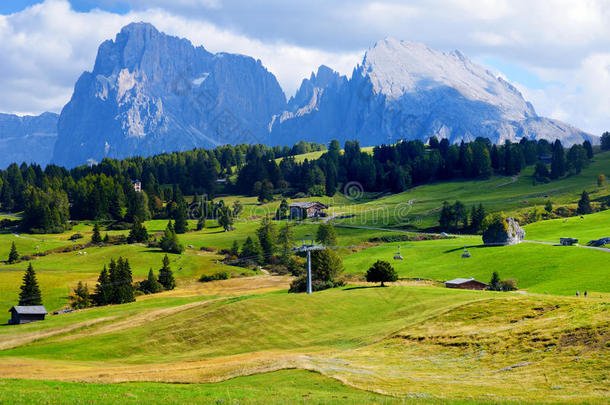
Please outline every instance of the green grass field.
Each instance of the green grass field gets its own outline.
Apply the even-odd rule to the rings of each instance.
[[[223,196],[227,205],[238,199],[245,206],[232,232],[225,232],[210,219],[203,230],[178,235],[187,248],[182,255],[169,255],[178,284],[175,290],[138,298],[134,303],[87,309],[49,317],[43,322],[17,326],[0,325],[0,398],[2,403],[255,403],[520,403],[605,403],[609,396],[610,292],[609,251],[528,243],[503,247],[483,247],[480,236],[425,241],[376,244],[369,239],[393,233],[387,230],[337,227],[338,245],[351,286],[306,295],[286,293],[291,278],[218,263],[224,256],[199,249],[205,247],[220,250],[255,236],[260,217],[276,211],[280,200],[260,205],[255,197]],[[610,153],[596,155],[594,162],[580,175],[541,185],[532,185],[530,167],[516,178],[497,177],[482,181],[456,181],[420,186],[402,194],[382,196],[364,191],[360,199],[351,200],[343,196],[312,198],[331,205],[329,215],[356,215],[335,221],[342,224],[423,229],[435,226],[442,201],[459,199],[468,206],[482,202],[488,211],[502,210],[513,215],[552,200],[555,206],[574,204],[584,188],[595,200],[607,195],[609,190],[596,187],[597,174],[610,172]],[[140,244],[97,247],[63,253],[55,252],[32,260],[43,294],[43,301],[49,312],[67,306],[70,290],[81,280],[93,288],[102,266],[112,258],[128,257],[136,281],[145,278],[150,267],[158,272],[164,253]],[[578,237],[581,243],[610,235],[610,210],[591,215],[532,223],[525,227],[527,240],[556,243],[560,237]],[[83,234],[77,245],[91,239],[92,222],[78,222],[70,231],[56,235],[0,234],[0,261],[6,258],[13,241],[23,256],[73,245],[70,234]],[[515,278],[521,291],[514,293],[477,292],[445,289],[440,282],[457,277],[471,277],[488,282],[494,270],[504,279]],[[6,312],[16,302],[23,273],[29,262],[0,265],[0,309]],[[391,261],[402,280],[388,288],[380,288],[358,281],[375,260]],[[310,219],[294,226],[294,245],[315,232],[321,220]],[[197,283],[199,276],[227,269],[234,274],[230,280],[208,283]],[[159,235],[166,228],[167,220],[146,221],[148,232]],[[575,290],[590,292],[588,299],[574,297]],[[399,245],[404,261],[393,260]],[[472,255],[462,259],[464,245]],[[110,231],[110,235],[125,234],[129,231]]]

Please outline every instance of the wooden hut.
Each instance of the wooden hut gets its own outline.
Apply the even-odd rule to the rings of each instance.
[[[36,305],[34,306],[14,306],[8,311],[11,312],[11,319],[9,320],[9,324],[23,324],[38,321],[43,321],[48,313],[43,305]]]

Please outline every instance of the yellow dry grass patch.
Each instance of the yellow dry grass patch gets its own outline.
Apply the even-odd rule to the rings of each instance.
[[[230,279],[204,283],[193,281],[182,284],[174,290],[168,291],[153,295],[139,297],[139,299],[153,299],[157,297],[181,297],[204,296],[237,296],[247,294],[259,294],[288,288],[293,277],[284,276],[258,275],[251,277],[232,278]]]

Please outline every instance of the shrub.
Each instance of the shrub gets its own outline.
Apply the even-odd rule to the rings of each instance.
[[[505,279],[507,280],[503,280],[499,283],[501,291],[514,291],[518,289],[516,280],[514,279]]]
[[[73,241],[75,240],[82,239],[83,237],[83,235],[79,233],[76,233],[74,234],[69,237],[69,240]]]
[[[342,280],[332,281],[312,280],[312,291],[321,291],[327,289],[339,287],[344,286],[345,282]],[[293,293],[306,292],[307,288],[307,279],[306,275],[298,278],[293,281],[290,286],[289,293]]]
[[[209,275],[202,275],[199,279],[200,282],[208,282],[220,280],[227,280],[231,278],[231,274],[227,271],[222,271]]]
[[[377,260],[366,272],[366,278],[367,282],[380,282],[382,287],[384,286],[384,282],[393,282],[398,279],[398,275],[394,269],[388,261]]]

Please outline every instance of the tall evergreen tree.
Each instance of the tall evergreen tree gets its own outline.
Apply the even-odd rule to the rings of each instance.
[[[82,309],[87,308],[91,306],[91,300],[87,284],[83,284],[82,281],[79,281],[77,287],[73,291],[71,298],[70,296],[71,302],[71,307],[75,309]]]
[[[40,289],[36,278],[36,274],[31,263],[30,263],[24,275],[23,279],[23,283],[21,287],[21,291],[19,295],[19,306],[27,306],[42,305],[42,298]]]
[[[260,246],[255,240],[248,236],[243,244],[242,249],[239,257],[247,262],[251,262],[259,264],[263,264],[263,258]]]
[[[162,237],[159,242],[159,245],[164,252],[175,253],[179,254],[184,251],[184,247],[179,241],[175,231],[171,220],[170,219]]]
[[[276,242],[277,236],[276,227],[269,216],[265,216],[261,221],[260,225],[256,232],[261,248],[264,257],[264,261],[269,261],[271,257],[275,252]]]
[[[167,255],[165,255],[162,262],[162,266],[159,272],[159,277],[158,282],[167,290],[174,290],[176,283],[170,265],[170,261]]]
[[[500,291],[501,289],[501,281],[499,275],[497,271],[492,272],[492,277],[489,284],[488,289],[492,291]]]
[[[551,163],[551,178],[556,179],[563,177],[566,173],[565,152],[560,140],[556,140],[553,147],[553,151]]]
[[[459,229],[461,224],[464,228],[468,226],[468,216],[465,205],[460,201],[456,201],[453,206],[453,215],[454,225],[455,229]]]
[[[162,286],[158,281],[154,274],[154,273],[151,267],[149,271],[147,279],[142,282],[141,286],[145,293],[149,293],[152,294],[160,292],[162,290]]]
[[[116,280],[117,278],[115,289],[114,303],[118,304],[127,303],[135,301],[135,297],[132,274],[129,262],[127,258],[119,257],[116,263]]]
[[[128,243],[143,243],[148,241],[149,237],[146,227],[142,224],[138,218],[134,218],[134,222],[127,239]]]
[[[448,230],[451,226],[454,220],[454,216],[452,207],[451,207],[447,201],[444,201],[443,204],[440,215],[439,223],[440,227],[444,230]]]
[[[102,243],[102,238],[100,232],[100,228],[98,223],[95,223],[93,229],[93,235],[92,233],[91,243],[96,244]]]
[[[100,274],[98,278],[98,282],[95,288],[93,298],[94,304],[100,306],[107,305],[112,303],[113,297],[113,287],[110,280],[110,276],[105,265],[104,265],[103,269]]]
[[[11,248],[9,253],[8,260],[7,260],[9,264],[12,264],[17,262],[20,258],[20,256],[17,250],[16,246],[14,242],[12,242]]]
[[[592,208],[590,203],[590,199],[588,193],[584,190],[581,195],[581,197],[578,203],[577,213],[581,215],[588,214],[592,213]]]
[[[275,218],[279,220],[286,218],[288,215],[289,210],[289,206],[286,200],[287,199],[282,199],[282,200],[276,212]]]
[[[188,228],[187,215],[186,211],[187,209],[185,204],[181,202],[176,208],[174,212],[174,229],[177,234],[183,234],[187,232]]]
[[[223,206],[219,209],[218,224],[223,228],[225,232],[232,230],[234,221],[233,217],[229,208],[225,206]]]

